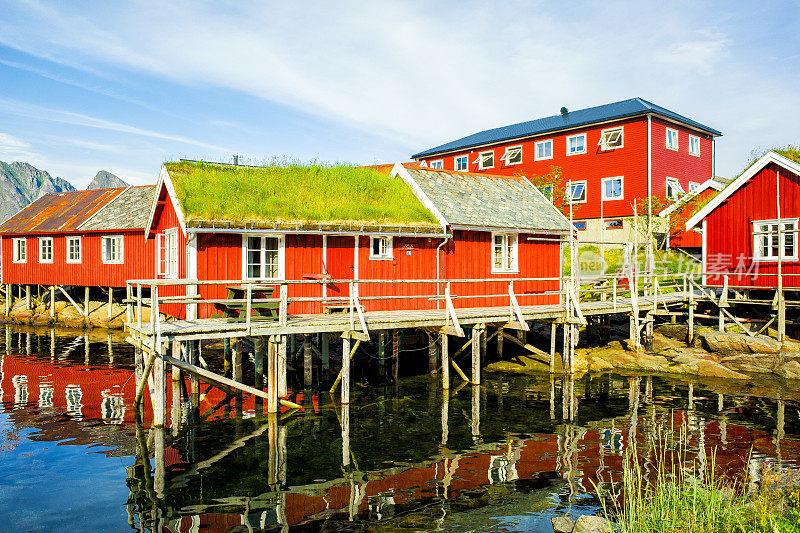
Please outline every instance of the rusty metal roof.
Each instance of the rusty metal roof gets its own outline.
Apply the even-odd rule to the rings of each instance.
[[[77,231],[82,224],[123,192],[127,188],[113,188],[55,193],[49,193],[39,198],[0,225],[0,233],[35,233]]]

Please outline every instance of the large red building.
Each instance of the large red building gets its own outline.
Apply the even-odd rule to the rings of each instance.
[[[427,169],[412,165],[394,165],[391,170],[357,169],[359,178],[344,177],[334,188],[303,170],[181,162],[162,166],[147,234],[157,251],[157,277],[161,279],[236,280],[319,280],[319,284],[289,285],[288,296],[323,298],[346,303],[350,283],[321,283],[326,280],[369,280],[551,278],[547,280],[520,282],[515,288],[521,305],[558,302],[562,263],[561,244],[569,232],[569,221],[525,178]],[[358,293],[366,310],[436,308],[442,301],[422,296],[438,294],[436,284],[360,284]],[[356,214],[332,211],[323,219],[292,219],[292,197],[305,189],[308,203],[329,197],[335,203],[346,197],[359,207]],[[464,297],[482,294],[507,295],[508,282],[461,285],[453,286],[456,306],[508,305],[508,296],[490,299]],[[206,187],[230,192],[221,203],[203,207],[202,191],[190,185],[200,174]],[[323,313],[326,302],[290,302],[290,313]],[[418,213],[413,219],[399,218],[394,206],[384,204],[389,193]],[[201,285],[197,289],[202,298],[225,298],[227,286]],[[242,212],[235,199],[245,193],[262,199],[251,212]],[[220,312],[208,303],[187,311],[201,318]],[[161,310],[181,317],[184,309],[176,305]],[[270,189],[269,180],[284,180],[281,190]],[[185,287],[173,287],[169,294],[181,294]],[[390,296],[395,298],[367,300],[377,296]]]
[[[572,183],[574,218],[582,240],[600,240],[620,242],[630,239],[630,229],[622,218],[632,216],[634,199],[644,203],[649,195],[675,200],[714,176],[714,138],[721,135],[719,131],[640,98],[635,98],[571,112],[565,108],[557,115],[484,131],[414,154],[412,158],[433,168],[505,175],[541,176],[550,172],[551,166],[561,167],[561,184]]]
[[[2,254],[2,282],[6,284],[25,285],[104,287],[125,287],[128,279],[154,276],[154,245],[144,240],[144,229],[156,189],[152,186],[102,189],[45,194],[0,225],[0,234]]]
[[[725,273],[729,276],[729,286],[765,288],[777,288],[778,265],[780,261],[784,287],[800,287],[800,261],[798,257],[798,221],[800,217],[800,151],[770,151],[734,180],[685,223],[686,231],[700,227],[703,243],[703,271],[707,273],[706,283],[721,287]]]

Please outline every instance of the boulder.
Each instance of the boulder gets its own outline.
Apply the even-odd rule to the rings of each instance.
[[[745,334],[725,332],[714,332],[710,331],[699,334],[703,347],[712,352],[721,354],[725,356],[732,356],[750,353],[771,354],[776,354],[780,352],[782,347],[781,342],[766,336],[750,337]]]
[[[688,335],[688,326],[675,324],[663,324],[658,326],[654,330],[654,332],[670,339],[683,342],[685,341]]]
[[[775,372],[777,374],[785,378],[792,379],[800,379],[800,362],[793,360],[780,366]]]
[[[609,533],[613,532],[610,522],[604,518],[597,516],[583,515],[577,519],[572,533]]]
[[[573,531],[575,524],[574,520],[566,516],[561,516],[557,517],[551,518],[551,522],[553,527],[554,533],[570,533]]]

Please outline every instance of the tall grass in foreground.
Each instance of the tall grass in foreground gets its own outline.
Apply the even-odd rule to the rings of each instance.
[[[717,474],[715,463],[715,453],[710,454],[704,468],[698,467],[696,459],[688,461],[684,434],[675,443],[671,435],[661,434],[651,444],[656,450],[655,472],[646,473],[639,462],[635,444],[626,451],[622,484],[622,499],[608,493],[608,484],[595,487],[602,500],[607,518],[616,524],[615,530],[621,533],[658,532],[705,533],[757,533],[761,532],[778,533],[800,532],[800,483],[797,476],[770,470],[765,471],[756,490],[748,490],[748,478],[731,479]]]

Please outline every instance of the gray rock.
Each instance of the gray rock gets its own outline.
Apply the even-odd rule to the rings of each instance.
[[[789,379],[800,379],[800,362],[793,360],[782,365],[776,370],[776,374]]]
[[[551,522],[553,527],[554,533],[572,533],[575,526],[575,521],[567,516],[560,516],[558,517],[551,518]]]
[[[727,357],[744,354],[776,354],[780,352],[782,347],[780,342],[767,336],[750,337],[744,334],[724,332],[704,332],[699,334],[703,347],[712,352],[718,353]]]
[[[129,184],[115,175],[105,170],[100,170],[86,189],[116,188],[117,187],[127,187]]]
[[[610,523],[605,518],[597,516],[583,515],[576,522],[574,530],[573,528],[573,533],[611,533],[612,529]]]

